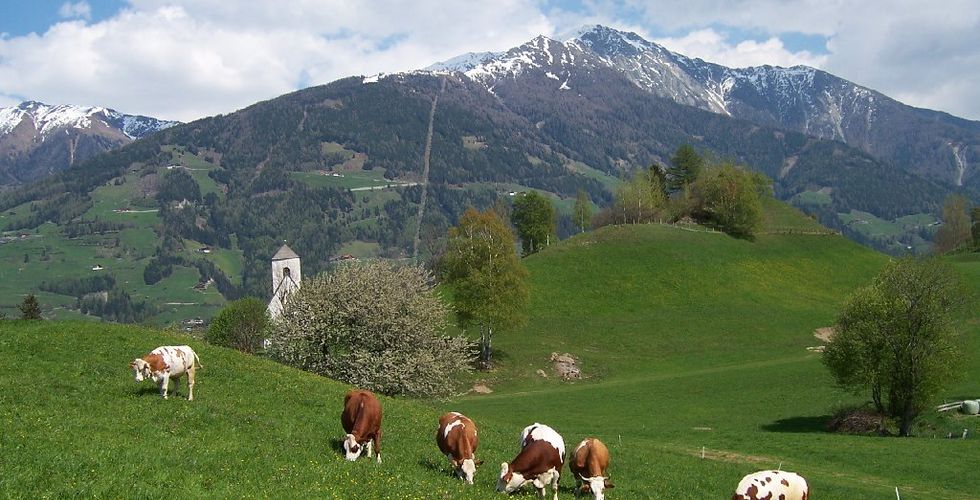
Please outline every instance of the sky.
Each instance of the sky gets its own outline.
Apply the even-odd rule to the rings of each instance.
[[[685,55],[733,67],[803,64],[816,67],[915,106],[939,110],[980,121],[980,13],[975,0],[739,0],[500,0],[492,2],[461,2],[450,0],[250,0],[246,2],[223,0],[0,0],[0,107],[14,105],[24,100],[110,107],[122,112],[185,121],[228,112],[299,89],[349,76],[418,69],[466,52],[507,50],[541,34],[556,37],[586,24],[601,24],[635,33]]]

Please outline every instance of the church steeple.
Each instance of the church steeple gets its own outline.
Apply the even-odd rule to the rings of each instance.
[[[272,274],[272,297],[267,309],[271,318],[275,319],[281,315],[285,304],[292,293],[299,289],[301,280],[301,268],[299,256],[284,243],[274,255],[271,262]]]

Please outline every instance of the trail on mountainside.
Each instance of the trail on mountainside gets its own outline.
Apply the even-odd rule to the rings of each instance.
[[[427,199],[427,191],[430,161],[434,118],[437,107],[439,97],[445,90],[447,78],[443,77],[439,93],[434,96],[430,110],[428,127],[423,157],[423,169],[421,185],[422,186],[421,197],[417,217],[417,222],[413,247],[413,260],[417,260],[418,256],[418,249],[420,242],[420,232]]]

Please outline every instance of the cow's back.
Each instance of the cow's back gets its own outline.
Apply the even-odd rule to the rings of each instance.
[[[569,467],[572,473],[578,478],[599,476],[604,474],[609,465],[609,455],[608,448],[599,440],[595,438],[585,438],[575,449],[569,462]]]
[[[196,358],[196,354],[190,346],[185,345],[181,346],[162,346],[153,350],[150,354],[160,356],[166,366],[166,370],[171,377],[177,377],[193,369],[194,363]]]
[[[535,441],[545,441],[551,444],[558,452],[563,462],[565,455],[565,447],[563,438],[552,427],[538,423],[534,423],[523,430],[521,436],[521,446],[525,447]]]
[[[344,409],[341,416],[342,425],[346,433],[352,433],[356,427],[363,433],[373,432],[380,428],[382,411],[380,403],[374,394],[370,391],[357,389],[350,391],[345,395],[344,404]]]
[[[454,452],[459,453],[461,458],[471,458],[478,446],[478,437],[475,423],[467,417],[457,412],[451,412],[440,416],[436,437],[441,452],[448,455]]]
[[[809,496],[809,488],[805,478],[793,472],[767,470],[746,475],[739,483],[733,496],[733,500],[739,500],[761,498],[781,498],[787,500],[807,500]]]

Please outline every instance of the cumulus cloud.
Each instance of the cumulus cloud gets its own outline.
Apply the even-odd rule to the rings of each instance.
[[[44,101],[105,105],[124,111],[184,120],[226,112],[306,86],[325,83],[345,76],[415,69],[470,51],[504,50],[540,34],[555,34],[585,24],[599,23],[632,31],[681,53],[730,66],[804,64],[819,67],[917,106],[933,107],[973,119],[980,119],[980,50],[980,13],[970,0],[948,0],[935,7],[917,0],[728,0],[586,0],[570,3],[542,0],[506,0],[477,3],[440,0],[351,2],[344,0],[255,0],[245,3],[222,0],[129,0],[124,9],[107,19],[91,23],[91,9],[85,1],[65,3],[59,11],[66,18],[42,34],[0,37],[0,103],[19,95]],[[799,50],[784,43],[788,34],[816,35],[827,40],[826,52]]]
[[[726,36],[712,29],[695,30],[682,37],[654,39],[654,41],[678,53],[731,67],[744,67],[766,65],[782,66],[787,67],[801,64],[819,68],[825,65],[827,59],[826,55],[815,55],[806,50],[794,52],[787,49],[779,38],[773,37],[763,41],[745,40],[738,42],[733,42]]]
[[[75,3],[67,2],[62,4],[59,9],[58,12],[61,17],[70,19],[74,18],[91,19],[91,6],[85,1],[80,1]]]
[[[24,95],[42,101],[105,105],[127,112],[184,120],[226,112],[306,86],[325,83],[347,76],[414,69],[469,51],[508,48],[541,33],[551,32],[553,25],[526,0],[511,0],[482,5],[446,5],[438,0],[422,0],[411,4],[390,0],[361,6],[342,1],[258,1],[242,4],[220,1],[172,1],[133,0],[130,7],[103,21],[92,23],[77,20],[58,23],[41,35],[0,38],[0,95]]]

